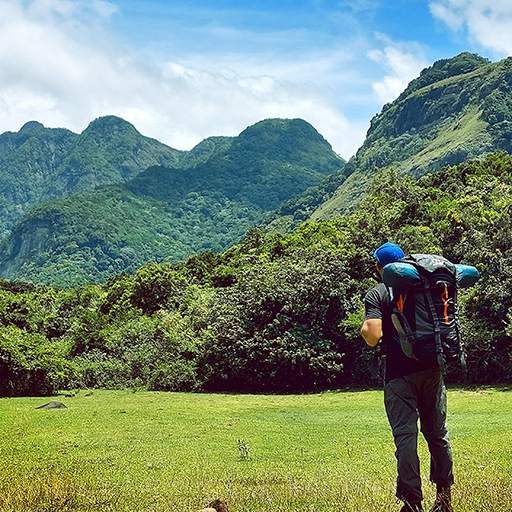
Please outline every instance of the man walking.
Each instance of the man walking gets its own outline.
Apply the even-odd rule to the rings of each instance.
[[[404,504],[400,512],[423,512],[422,503],[423,498],[420,473],[420,465],[417,451],[418,431],[418,419],[421,427],[421,431],[427,442],[431,458],[430,463],[430,480],[437,485],[436,501],[430,512],[453,512],[451,501],[451,486],[454,481],[452,470],[453,462],[446,422],[446,391],[437,357],[416,360],[406,356],[401,347],[400,340],[391,318],[393,307],[393,290],[380,283],[367,293],[365,300],[365,318],[361,333],[368,345],[375,347],[380,341],[386,357],[384,400],[387,416],[391,426],[395,442],[398,474],[396,495]],[[399,260],[405,255],[400,247],[388,242],[379,247],[374,253],[377,263],[377,270],[380,276],[385,265]]]

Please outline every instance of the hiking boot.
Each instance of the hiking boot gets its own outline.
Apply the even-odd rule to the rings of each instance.
[[[448,487],[437,486],[437,490],[436,499],[434,504],[430,511],[431,512],[454,512],[451,503],[451,489],[448,485]]]
[[[421,503],[411,504],[413,503],[406,503],[399,512],[423,512],[423,509]]]

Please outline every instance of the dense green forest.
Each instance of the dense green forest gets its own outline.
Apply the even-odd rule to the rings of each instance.
[[[466,336],[469,372],[465,378],[457,367],[450,368],[446,379],[452,382],[490,383],[510,381],[512,373],[512,157],[506,153],[494,153],[482,161],[469,161],[428,175],[418,181],[389,169],[376,173],[367,196],[354,211],[327,222],[306,222],[290,235],[268,234],[250,228],[242,242],[220,254],[208,250],[177,263],[146,263],[133,275],[121,273],[103,283],[66,288],[6,281],[0,281],[0,391],[7,396],[51,393],[63,388],[128,387],[155,390],[297,392],[373,384],[370,368],[371,351],[359,336],[365,292],[375,283],[373,249],[387,239],[401,244],[406,252],[432,252],[442,254],[456,263],[475,265],[483,276],[474,287],[460,294],[461,317]]]
[[[79,192],[89,191],[99,186],[125,182],[152,165],[163,165],[174,168],[185,154],[157,141],[143,136],[129,123],[115,116],[105,116],[92,121],[80,135],[63,128],[47,128],[35,121],[28,122],[17,133],[7,132],[0,135],[0,239],[9,235],[13,225],[34,206],[58,198]]]
[[[59,179],[47,170],[37,174],[53,176],[55,188],[60,181],[75,182],[74,175],[82,173],[87,184],[94,170],[101,186],[92,190],[76,185],[49,203],[46,189],[37,190],[43,199],[19,220],[2,242],[0,229],[0,277],[12,280],[30,280],[60,286],[74,286],[88,282],[101,282],[123,271],[133,273],[147,261],[169,261],[175,263],[194,253],[210,250],[221,252],[241,240],[249,227],[264,223],[267,215],[284,202],[338,170],[345,162],[310,124],[300,119],[267,119],[247,128],[238,137],[212,137],[203,141],[190,151],[179,154],[163,145],[143,137],[130,125],[116,117],[98,119],[75,141],[59,169]],[[18,165],[3,170],[6,157],[2,158],[2,141],[9,137],[0,136],[0,184],[10,182],[13,174],[19,189],[36,195],[34,181],[42,187],[32,171],[13,173],[25,162],[25,145],[41,146],[54,131],[36,125],[32,130],[26,127],[9,138],[17,142],[16,151],[5,151]],[[177,156],[172,165],[142,165],[165,160],[165,155]],[[22,207],[6,202],[6,209],[17,213]],[[27,131],[31,136],[23,145],[19,140]],[[63,163],[74,161],[73,169]]]

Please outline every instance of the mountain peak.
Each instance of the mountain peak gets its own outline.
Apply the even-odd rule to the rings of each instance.
[[[399,101],[407,97],[412,93],[432,84],[448,78],[469,73],[480,67],[491,63],[489,60],[476,54],[467,52],[463,52],[451,58],[438,60],[433,65],[422,70],[417,78],[411,81],[407,87],[397,99]]]
[[[85,135],[90,133],[99,135],[103,138],[108,139],[121,133],[131,133],[140,134],[133,125],[127,121],[119,117],[112,115],[100,117],[92,121],[84,131],[83,134]]]
[[[274,118],[259,121],[255,124],[248,127],[239,135],[237,143],[246,143],[252,140],[269,148],[278,148],[282,150],[283,146],[290,145],[296,148],[301,145],[308,148],[312,144],[320,145],[332,150],[330,143],[308,122],[299,118],[290,119]]]
[[[26,123],[25,123],[20,130],[19,133],[25,133],[29,132],[38,131],[42,129],[44,129],[44,125],[37,121],[30,121]]]
[[[456,165],[466,160],[482,157],[493,151],[512,151],[512,57],[494,63],[478,55],[465,52],[451,58],[438,61],[420,73],[397,99],[385,105],[380,113],[372,117],[365,141],[341,172],[329,177],[323,186],[312,192],[308,191],[303,200],[297,200],[291,207],[286,209],[286,215],[294,215],[294,223],[305,220],[302,212],[309,212],[316,208],[309,218],[314,221],[330,219],[352,208],[364,195],[376,168],[391,169],[401,175],[410,174],[418,178],[428,173],[434,172],[446,165]]]

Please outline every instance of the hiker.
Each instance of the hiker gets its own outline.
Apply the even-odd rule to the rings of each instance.
[[[423,512],[419,457],[417,451],[418,429],[418,418],[421,426],[421,431],[427,442],[431,457],[430,466],[430,480],[437,485],[436,499],[431,512],[453,512],[451,501],[451,486],[454,482],[452,469],[453,465],[452,454],[446,422],[446,389],[444,385],[439,359],[436,354],[419,359],[408,357],[402,348],[399,335],[392,321],[394,295],[393,289],[381,282],[367,293],[365,299],[365,317],[361,333],[367,344],[375,348],[380,342],[385,355],[385,385],[384,396],[386,413],[391,427],[395,443],[398,474],[396,495],[404,504],[400,512]],[[386,265],[401,260],[404,256],[402,249],[397,245],[387,242],[376,249],[373,255],[376,259],[377,273],[381,276]]]

